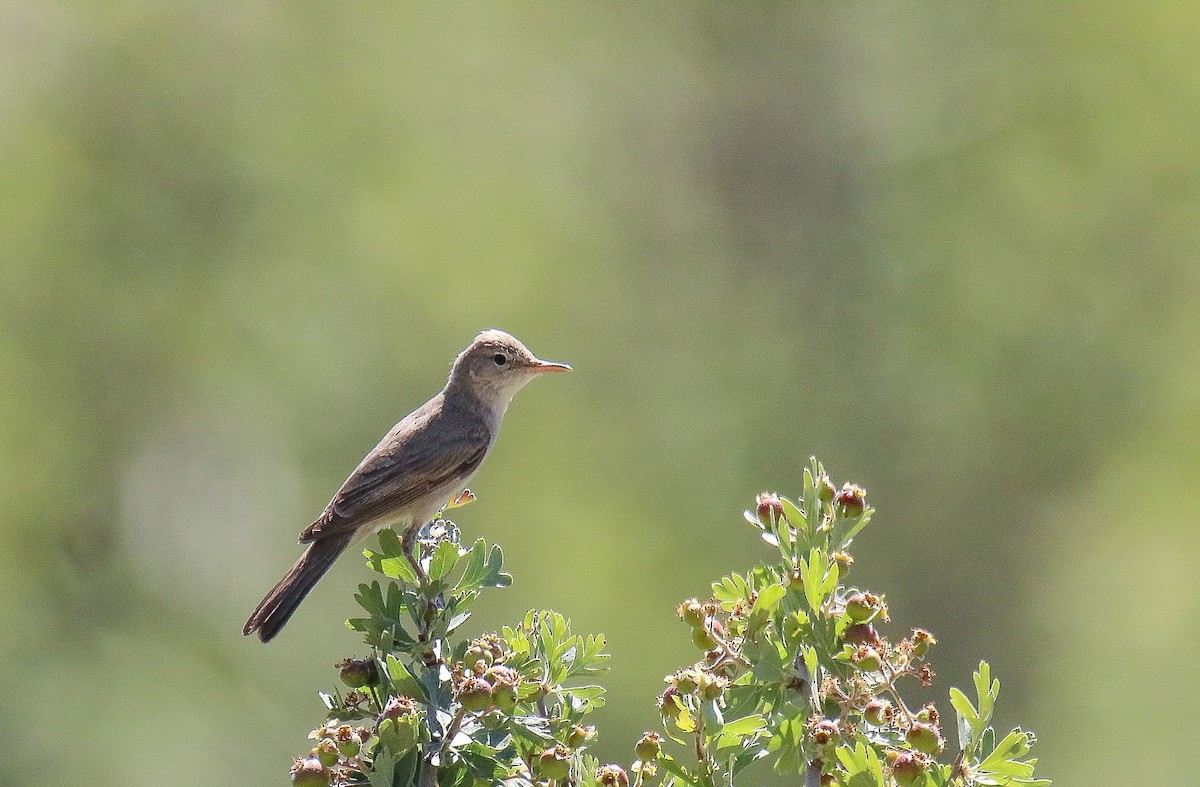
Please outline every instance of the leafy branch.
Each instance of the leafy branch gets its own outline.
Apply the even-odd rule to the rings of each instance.
[[[665,677],[666,687],[657,700],[664,731],[641,736],[631,768],[600,764],[586,752],[596,733],[585,717],[604,704],[604,689],[593,680],[608,668],[603,636],[573,634],[568,619],[553,611],[531,611],[518,622],[472,640],[453,638],[482,592],[511,585],[500,548],[481,539],[465,547],[454,523],[441,518],[403,538],[383,530],[378,548],[365,551],[369,567],[384,578],[360,586],[356,598],[367,615],[346,622],[363,636],[371,655],[337,664],[347,691],[321,693],[328,717],[311,735],[317,745],[293,766],[293,783],[369,787],[520,785],[629,787],[658,782],[664,786],[729,787],[757,760],[800,777],[806,786],[881,787],[943,787],[1049,785],[1033,775],[1037,760],[1027,757],[1035,736],[1018,728],[998,739],[991,721],[1000,687],[984,661],[974,676],[975,701],[954,687],[949,700],[957,715],[958,751],[950,757],[936,704],[913,707],[904,697],[910,685],[930,686],[936,676],[927,658],[936,638],[918,627],[893,642],[883,630],[890,617],[885,597],[844,583],[853,563],[849,548],[874,515],[860,486],[835,487],[820,464],[811,460],[798,501],[774,494],[761,494],[745,517],[778,557],[713,583],[709,600],[687,600],[677,607],[703,657]]]

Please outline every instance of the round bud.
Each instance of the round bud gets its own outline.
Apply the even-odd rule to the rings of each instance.
[[[705,615],[703,607],[698,600],[693,598],[683,602],[677,609],[678,614],[683,621],[692,626],[700,626],[703,624]]]
[[[566,778],[570,769],[570,750],[561,745],[547,750],[540,755],[537,762],[537,771],[540,778],[550,780],[560,780]]]
[[[464,666],[478,675],[482,675],[492,664],[494,660],[492,651],[479,645],[472,645],[465,653],[463,659]]]
[[[681,694],[694,694],[698,688],[701,675],[696,669],[689,667],[678,671],[667,678],[668,683],[676,689]]]
[[[498,681],[492,685],[491,696],[492,701],[495,706],[505,713],[509,713],[515,709],[518,701],[517,690],[514,683],[505,681]]]
[[[917,719],[922,722],[937,726],[939,722],[939,714],[934,703],[929,703],[921,708],[916,715]]]
[[[469,678],[460,684],[457,698],[463,707],[468,711],[476,713],[488,710],[492,705],[492,687],[489,682],[481,678]]]
[[[291,770],[291,777],[293,785],[302,785],[306,787],[328,787],[330,780],[330,773],[320,760],[314,757],[310,757],[295,762]]]
[[[683,711],[680,703],[678,690],[673,686],[668,686],[658,698],[658,707],[660,712],[664,717],[674,719],[678,717]]]
[[[886,607],[882,598],[872,593],[859,591],[851,594],[845,599],[845,608],[846,614],[853,622],[868,622],[878,618],[887,620]]]
[[[639,740],[636,745],[635,750],[638,758],[644,762],[649,762],[657,760],[661,752],[662,735],[652,732],[646,732]]]
[[[844,634],[844,639],[846,643],[857,645],[875,645],[879,643],[879,636],[877,631],[872,624],[866,623],[857,623],[848,627]]]
[[[619,766],[614,764],[604,766],[597,771],[596,780],[597,787],[628,787],[629,783],[628,777],[625,771]]]
[[[703,627],[697,627],[692,630],[691,636],[691,640],[694,645],[702,650],[707,652],[717,645],[716,639]]]
[[[855,560],[846,552],[839,551],[834,553],[832,557],[835,562],[838,566],[840,576],[845,576],[849,571]]]
[[[783,506],[778,494],[764,492],[756,497],[756,515],[760,522],[766,527],[783,520]]]
[[[333,740],[327,738],[318,742],[316,746],[310,751],[310,757],[316,757],[326,767],[334,767],[338,762],[340,753],[337,746]]]
[[[834,495],[834,505],[840,514],[847,517],[856,517],[862,514],[866,506],[865,501],[865,490],[858,485],[847,483]]]
[[[943,747],[943,742],[936,727],[920,722],[913,722],[906,734],[906,739],[911,746],[918,751],[931,756],[939,753]]]
[[[385,718],[397,719],[403,716],[413,713],[417,710],[417,705],[411,698],[403,696],[390,696],[386,702],[381,716],[381,720]],[[362,738],[360,742],[365,742],[366,738]]]
[[[822,719],[812,726],[811,734],[813,742],[819,746],[827,745],[838,737],[839,731],[837,723],[830,719]]]
[[[913,644],[912,653],[914,657],[920,657],[926,654],[930,646],[936,644],[936,639],[931,633],[923,629],[917,628],[912,629],[912,640]]]
[[[700,695],[706,700],[714,700],[721,697],[729,683],[728,679],[721,676],[706,672],[700,674],[698,684]]]
[[[375,684],[377,680],[377,669],[373,659],[347,659],[339,664],[340,670],[340,678],[345,685],[352,688],[361,688]]]
[[[874,647],[864,646],[857,649],[852,655],[852,659],[858,668],[865,672],[875,672],[881,669],[881,657],[879,653]]]
[[[834,499],[837,490],[827,474],[821,473],[815,481],[815,484],[819,500],[825,505],[829,505]]]
[[[881,726],[887,723],[891,720],[893,713],[893,707],[889,701],[884,699],[876,698],[868,702],[864,709],[863,714],[865,720],[869,723],[876,726]]]
[[[577,749],[587,741],[595,737],[596,730],[594,726],[588,725],[579,725],[577,724],[572,726],[567,735],[567,745],[572,749]]]
[[[925,756],[919,753],[904,751],[898,751],[891,762],[892,775],[900,787],[911,787],[919,781],[927,769],[928,760]]]

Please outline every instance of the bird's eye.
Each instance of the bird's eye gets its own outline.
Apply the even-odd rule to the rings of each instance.
[[[502,353],[496,353],[493,357],[493,361],[498,367],[502,367],[506,365],[508,361],[508,357]]]

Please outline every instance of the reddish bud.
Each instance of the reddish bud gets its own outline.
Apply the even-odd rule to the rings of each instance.
[[[764,492],[756,497],[756,514],[760,522],[766,527],[784,520],[782,503],[777,493]]]
[[[877,631],[872,624],[866,623],[857,623],[848,627],[844,634],[844,639],[846,643],[857,645],[875,645],[879,643],[879,636]]]
[[[866,506],[865,501],[865,490],[858,485],[847,483],[834,495],[834,504],[839,513],[848,517],[856,517],[862,514]]]
[[[628,777],[625,771],[619,766],[614,764],[604,766],[597,771],[596,780],[597,787],[628,787],[629,783]]]

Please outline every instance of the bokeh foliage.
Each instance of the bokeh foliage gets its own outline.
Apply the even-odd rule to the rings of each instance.
[[[687,645],[646,660],[642,638],[674,622],[672,600],[705,592],[707,579],[757,558],[717,524],[732,505],[766,486],[795,494],[805,456],[814,453],[863,482],[886,515],[856,558],[863,583],[888,587],[891,606],[951,643],[938,654],[940,675],[962,685],[982,655],[1005,677],[1005,713],[1040,731],[1042,764],[1061,783],[1179,783],[1189,771],[1171,758],[1106,758],[1134,728],[1146,746],[1180,749],[1186,734],[1175,710],[1196,702],[1196,655],[1194,553],[1200,435],[1198,105],[1194,49],[1200,14],[1192,4],[906,4],[850,6],[783,3],[533,7],[159,3],[15,3],[0,13],[0,631],[0,731],[8,741],[0,782],[71,784],[85,767],[93,784],[271,783],[303,737],[310,690],[354,640],[327,637],[363,570],[352,559],[337,567],[277,643],[264,649],[237,634],[244,613],[295,556],[291,541],[376,438],[441,384],[450,359],[480,327],[501,326],[578,372],[523,391],[459,521],[466,535],[504,542],[517,584],[487,617],[515,620],[529,608],[559,608],[583,631],[605,631],[614,660],[598,755],[615,759],[654,718],[649,698]],[[258,731],[255,752],[229,745],[245,724]],[[561,560],[567,544],[590,559]]]

